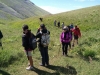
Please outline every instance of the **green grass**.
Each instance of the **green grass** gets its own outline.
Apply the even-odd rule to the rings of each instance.
[[[43,17],[43,22],[40,22],[38,18],[40,17],[36,17],[23,20],[9,23],[4,25],[2,24],[0,24],[0,28],[2,31],[4,35],[4,38],[2,39],[4,50],[1,50],[0,48],[0,75],[100,75],[100,66],[99,68],[100,62],[100,46],[99,48],[100,42],[100,35],[99,37],[100,31],[100,13],[100,6],[97,6],[93,7],[84,9],[76,10],[69,12],[59,14],[48,16]],[[50,29],[51,35],[51,41],[49,47],[49,52],[50,62],[51,66],[47,68],[47,67],[38,66],[41,60],[40,58],[40,54],[38,48],[33,52],[33,58],[35,69],[36,67],[35,71],[28,71],[24,69],[27,67],[27,59],[22,46],[21,45],[22,28],[23,24],[28,24],[32,32],[35,34],[41,23],[44,23],[46,26],[49,31]],[[69,57],[66,57],[62,56],[62,50],[61,52],[59,37],[62,30],[60,28],[54,27],[53,23],[56,18],[57,21],[64,22],[65,22],[65,25],[69,25],[71,23],[77,24],[81,30],[82,36],[79,40],[79,45],[77,45],[69,51]],[[90,63],[88,56],[91,56],[92,59],[92,60]],[[93,55],[95,56],[92,57],[92,54]],[[60,48],[60,53],[59,51]]]

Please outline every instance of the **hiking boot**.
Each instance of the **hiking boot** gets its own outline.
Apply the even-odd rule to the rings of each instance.
[[[34,67],[32,66],[30,66],[25,69],[27,70],[34,70]]]

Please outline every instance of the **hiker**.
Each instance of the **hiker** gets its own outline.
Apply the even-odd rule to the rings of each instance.
[[[39,18],[42,23],[43,19],[44,18]]]
[[[70,24],[70,29],[72,30],[74,27],[73,23]]]
[[[0,45],[2,48],[3,50],[2,43],[1,39],[3,38],[3,34],[2,33],[0,29]]]
[[[44,24],[40,24],[40,26],[37,31],[36,35],[38,35],[40,33],[42,33],[42,30],[47,28],[45,26]],[[39,35],[38,39],[38,48],[40,52],[42,58],[41,50],[41,47],[40,43],[41,37]]]
[[[50,35],[49,37],[50,33],[45,27],[44,29],[45,25],[43,24],[39,26],[41,27],[39,28],[41,28],[39,32],[36,34],[36,38],[39,38],[38,43],[39,50],[42,58],[42,62],[39,64],[42,66],[49,66],[49,59],[48,48],[49,42],[50,40],[49,39]],[[45,40],[47,41],[42,41]],[[44,44],[45,42],[45,46]],[[47,35],[49,36],[46,36]]]
[[[22,42],[22,46],[23,46],[28,59],[28,63],[29,61],[28,66],[26,69],[27,70],[34,70],[33,64],[32,53],[32,47],[30,45],[30,41],[29,40],[31,36],[31,34],[34,34],[32,33],[31,32],[28,28],[29,28],[28,25],[24,25],[23,28]]]
[[[57,21],[55,19],[54,24],[55,27],[57,22]]]
[[[74,38],[73,41],[73,46],[72,44],[73,48],[76,42],[78,45],[78,38],[81,37],[81,33],[79,27],[78,29],[77,24],[73,30],[72,30]]]
[[[70,34],[67,26],[64,26],[63,31],[60,36],[60,41],[62,45],[62,49],[63,55],[68,56],[68,46],[71,39],[71,35]]]
[[[62,30],[64,27],[64,22],[62,22]]]
[[[58,28],[60,28],[60,20],[58,23]]]

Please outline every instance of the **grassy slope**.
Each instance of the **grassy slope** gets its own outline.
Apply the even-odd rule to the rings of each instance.
[[[47,68],[39,66],[40,58],[40,54],[37,48],[33,53],[34,67],[35,65],[36,69],[35,71],[27,71],[25,70],[27,63],[26,57],[23,51],[23,47],[21,47],[21,39],[22,29],[21,29],[23,24],[28,24],[33,33],[36,33],[37,28],[38,28],[41,23],[38,18],[40,17],[30,18],[22,21],[14,22],[16,23],[11,23],[8,25],[4,25],[0,24],[0,28],[3,32],[5,37],[3,38],[3,42],[4,50],[0,50],[0,65],[3,66],[3,67],[0,68],[1,75],[5,75],[9,74],[14,75],[65,75],[70,74],[68,75],[73,75],[72,73],[79,75],[100,75],[100,66],[99,68],[100,62],[99,64],[100,60],[100,46],[99,48],[100,42],[100,36],[99,38],[100,30],[100,13],[100,6],[95,6],[95,7],[83,9],[71,11],[72,12],[67,12],[50,16],[48,16],[44,17],[44,19],[43,23],[45,23],[47,28],[50,30],[51,34],[51,40],[49,48],[50,61],[51,67]],[[66,25],[68,25],[73,22],[74,24],[78,24],[79,28],[80,27],[82,34],[82,36],[79,41],[79,46],[74,47],[70,52],[69,50],[69,56],[71,57],[63,57],[61,53],[61,48],[59,55],[58,52],[60,47],[59,46],[60,42],[59,41],[59,36],[62,30],[58,28],[53,26],[53,22],[56,18],[57,21],[64,22],[65,22]],[[93,59],[93,60],[90,64],[87,60],[80,56],[79,56],[78,52],[81,50],[92,50],[96,52],[97,53],[95,57],[99,59]],[[67,67],[66,69],[66,66],[70,66],[73,68]],[[9,60],[9,64],[8,62]],[[4,66],[6,66],[5,68]]]
[[[23,0],[0,0],[0,10],[1,10],[14,16],[18,18],[22,18],[21,19],[30,17],[35,16],[41,16],[50,14],[50,13],[38,7],[34,4],[28,0],[27,1]],[[3,7],[3,8],[2,9],[2,7]],[[28,10],[28,11],[27,12],[27,10]]]

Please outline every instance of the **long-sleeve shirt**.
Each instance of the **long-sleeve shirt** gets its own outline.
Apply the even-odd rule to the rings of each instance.
[[[75,36],[81,36],[81,33],[79,28],[75,28],[77,29],[73,29],[72,32],[73,32]]]

